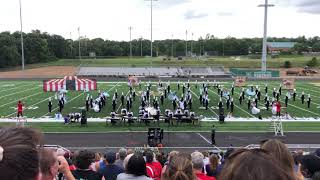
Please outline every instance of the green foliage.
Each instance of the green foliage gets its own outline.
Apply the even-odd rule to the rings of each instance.
[[[308,61],[306,65],[310,67],[316,67],[320,64],[319,63],[316,57],[314,57],[309,61]]]
[[[292,66],[291,61],[285,61],[284,64],[284,68],[291,68]]]

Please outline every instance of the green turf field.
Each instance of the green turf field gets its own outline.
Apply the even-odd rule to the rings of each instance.
[[[16,105],[18,100],[20,100],[25,104],[26,108],[23,115],[30,118],[38,118],[46,116],[54,117],[54,115],[58,109],[57,102],[54,98],[54,92],[45,93],[42,89],[42,81],[0,81],[0,117],[5,118],[16,117]],[[303,117],[307,118],[311,117],[318,118],[320,117],[320,104],[319,87],[307,82],[299,81],[295,83],[299,99],[295,101],[289,100],[287,111],[292,117]],[[200,90],[200,83],[197,89],[194,84],[191,84],[191,90],[193,94],[193,110],[198,115],[202,115],[209,118],[216,117],[218,113],[218,109],[215,108],[220,98],[217,93],[216,89],[212,87],[209,88],[209,97],[210,101],[208,110],[201,109],[198,97]],[[68,101],[63,111],[63,115],[73,112],[81,112],[81,108],[85,107],[85,99],[88,93],[80,92],[70,91],[67,93]],[[122,91],[126,96],[130,90],[125,82],[98,82],[98,88],[102,91],[108,91],[111,96],[113,95],[116,89],[121,96]],[[258,115],[252,115],[250,110],[248,110],[246,101],[240,105],[238,101],[239,94],[241,90],[240,88],[236,88],[234,96],[235,106],[233,117],[252,118],[256,118]],[[269,89],[269,96],[271,96],[271,92],[274,87],[278,88],[280,83],[276,81],[267,82],[263,81],[255,81],[253,82],[247,82],[247,85],[260,85],[262,94],[262,99],[258,106],[263,106],[264,89],[265,83],[268,83]],[[98,117],[102,118],[110,115],[111,109],[111,100],[107,99],[107,105],[99,114],[92,111],[88,112],[88,117]],[[301,104],[299,97],[302,91],[304,91],[306,95],[310,94],[312,98],[311,108],[307,108],[307,104]],[[161,107],[162,113],[166,109],[172,109],[172,102],[167,99]],[[138,112],[138,108],[140,104],[139,96],[133,104],[133,110],[135,117]],[[54,112],[48,114],[48,98],[53,97],[53,106]],[[182,87],[178,92],[176,83],[171,82],[171,90],[176,91],[178,96],[180,97],[182,93]],[[271,111],[262,110],[261,117],[272,117]],[[136,87],[135,90],[138,94],[146,88],[146,82],[142,82],[142,88]],[[152,90],[156,97],[158,96],[157,83],[153,83]],[[117,106],[118,112],[122,109],[120,98],[118,98]],[[231,82],[222,82],[226,88],[231,88]],[[286,93],[283,89],[281,99],[282,104],[284,107],[284,97]],[[89,92],[90,95],[97,96],[98,92],[94,91],[95,92]]]

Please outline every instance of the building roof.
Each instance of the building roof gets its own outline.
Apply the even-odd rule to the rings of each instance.
[[[293,48],[296,43],[297,42],[267,42],[267,46],[271,48]]]

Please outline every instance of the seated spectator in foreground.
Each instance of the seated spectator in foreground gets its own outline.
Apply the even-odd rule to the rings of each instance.
[[[149,150],[145,152],[146,161],[146,165],[147,173],[148,177],[150,177],[156,180],[160,180],[161,178],[162,167],[160,163],[159,162],[155,160],[154,153],[151,151]]]
[[[126,158],[127,154],[127,150],[124,148],[122,148],[120,149],[118,155],[119,153],[119,159],[116,160],[114,164],[123,169],[124,171],[124,167],[123,163],[125,158]]]
[[[300,170],[302,174],[305,178],[305,180],[316,180],[314,179],[319,178],[320,168],[320,157],[313,155],[306,155],[302,157],[301,161],[301,165]]]
[[[41,149],[39,153],[40,165],[40,169],[42,176],[41,180],[51,180],[55,179],[58,173],[59,165],[57,154],[53,149]]]
[[[138,154],[131,154],[127,156],[124,161],[125,173],[122,173],[117,176],[117,180],[152,180],[152,179],[146,176],[146,163],[143,157],[144,156],[142,156]]]
[[[234,151],[234,150],[233,148],[229,148],[226,152],[225,154],[221,153],[222,157],[221,162],[222,163],[218,165],[216,172],[217,172],[217,175],[218,177],[224,167],[225,162],[226,162],[229,157]]]
[[[116,153],[112,151],[110,151],[105,154],[105,158],[104,163],[105,163],[105,167],[103,168],[100,167],[99,171],[103,176],[106,180],[116,180],[116,179],[119,174],[124,172],[124,170],[116,165],[114,164],[116,159]]]
[[[250,150],[246,149],[239,149],[230,155],[227,160],[221,173],[218,178],[220,180],[297,180],[293,175],[292,177],[292,172],[288,172],[284,170],[275,158],[266,151],[261,149],[254,149]]]
[[[167,166],[166,171],[162,176],[162,180],[197,180],[197,176],[193,173],[192,164],[191,160],[185,156],[183,155],[179,154],[170,159],[169,163]]]
[[[165,173],[168,165],[173,158],[179,154],[179,152],[177,151],[171,151],[168,156],[168,161],[164,163],[164,165],[162,171],[162,175]]]
[[[192,163],[193,167],[193,171],[197,177],[198,179],[199,180],[215,180],[215,178],[213,177],[208,176],[202,172],[202,170],[204,166],[204,161],[203,163],[204,157],[204,155],[200,152],[193,152],[191,155]]]
[[[209,164],[206,165],[205,168],[207,175],[208,176],[216,177],[217,175],[217,169],[219,162],[219,157],[218,159],[217,155],[213,154],[211,156],[210,154],[209,160]]]
[[[295,175],[294,170],[294,161],[293,157],[291,153],[285,144],[280,141],[276,139],[271,139],[266,141],[261,145],[261,149],[263,149],[267,151],[277,160],[280,165],[286,172],[290,172],[293,176]]]
[[[77,168],[76,170],[72,171],[73,176],[78,180],[78,179],[95,180],[101,180],[102,176],[98,173],[94,171],[89,168],[92,163],[94,160],[95,154],[86,150],[82,150],[78,152],[76,157],[75,158],[75,164]]]
[[[41,144],[42,134],[32,129],[28,128],[12,127],[7,128],[0,128],[0,180],[38,180],[42,179],[40,169],[40,159],[37,145]],[[66,180],[72,180],[74,179],[71,173],[67,162],[64,157],[58,156],[57,158],[53,157],[54,161],[54,165],[58,165],[59,172],[63,173]],[[49,169],[47,171],[55,172]],[[58,160],[60,164],[56,164]]]

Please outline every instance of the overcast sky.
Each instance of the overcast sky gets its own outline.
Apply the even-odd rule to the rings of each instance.
[[[86,35],[89,39],[100,37],[104,39],[115,40],[129,40],[129,26],[133,26],[132,35],[133,38],[138,38],[142,36],[148,40],[150,37],[150,1],[140,0],[22,0],[22,8],[24,32],[29,32],[34,29],[38,29],[53,34],[63,35],[66,38],[70,38],[70,31],[74,40],[78,37],[77,29],[80,25],[81,36]],[[263,20],[264,12],[263,8],[258,8],[257,6],[264,3],[264,0],[159,0],[154,3],[154,39],[170,39],[172,34],[176,38],[185,39],[185,34],[186,28],[189,32],[189,39],[191,39],[191,32],[195,33],[193,39],[196,39],[209,33],[217,37],[223,38],[229,36],[240,38],[245,37],[261,37],[263,33]],[[269,3],[277,5],[269,9],[269,29],[268,36],[279,37],[296,37],[300,35],[304,35],[308,37],[315,36],[320,36],[320,0],[269,0]],[[19,12],[19,0],[0,0],[0,31],[16,31],[20,29]]]

